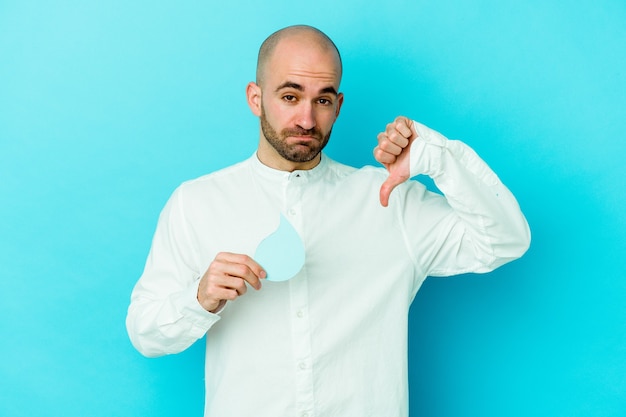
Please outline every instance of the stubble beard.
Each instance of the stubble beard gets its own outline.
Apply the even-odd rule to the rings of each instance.
[[[294,128],[292,129],[283,129],[279,134],[271,125],[268,121],[263,107],[261,107],[261,114],[260,119],[262,132],[267,141],[276,151],[280,156],[289,161],[299,163],[308,162],[317,157],[327,144],[330,138],[332,127],[329,131],[327,135],[323,136],[321,131],[315,127],[311,129]],[[315,141],[298,142],[291,144],[287,143],[287,137],[297,137],[300,136],[309,136],[315,138]]]

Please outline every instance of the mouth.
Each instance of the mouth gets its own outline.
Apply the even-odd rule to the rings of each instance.
[[[295,139],[299,139],[308,141],[313,140],[321,140],[321,134],[315,129],[306,130],[304,129],[288,129],[283,132],[285,137],[290,137]]]
[[[291,135],[287,137],[292,140],[291,141],[296,143],[297,144],[304,144],[302,145],[308,144],[312,142],[318,142],[319,140],[316,136],[306,135]]]

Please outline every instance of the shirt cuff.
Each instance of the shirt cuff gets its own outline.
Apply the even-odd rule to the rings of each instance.
[[[448,139],[439,133],[418,122],[413,121],[414,128],[417,133],[417,137],[411,145],[409,160],[411,177],[421,174],[424,174],[434,178],[438,176],[442,173],[442,155],[448,143]]]
[[[214,324],[220,319],[220,315],[209,312],[203,308],[201,304],[198,302],[197,295],[199,280],[193,285],[192,285],[183,291],[177,294],[176,299],[174,302],[178,307],[179,312],[186,320],[192,324],[193,328],[193,334],[197,333],[201,337]]]

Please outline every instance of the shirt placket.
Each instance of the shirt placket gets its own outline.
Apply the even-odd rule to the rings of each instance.
[[[292,343],[294,359],[295,375],[296,408],[298,417],[314,417],[313,369],[311,343],[311,327],[309,317],[308,282],[306,264],[297,276],[289,281],[290,295],[290,312],[292,328]],[[308,181],[305,175],[301,173],[295,172],[290,175],[286,190],[285,203],[286,216],[301,237],[305,242],[302,197],[304,187]]]

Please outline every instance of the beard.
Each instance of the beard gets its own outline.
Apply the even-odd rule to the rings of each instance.
[[[324,136],[320,130],[316,127],[309,129],[304,129],[299,127],[283,129],[279,134],[267,120],[263,106],[261,106],[261,114],[260,119],[262,132],[265,138],[281,157],[291,162],[301,163],[310,161],[319,155],[329,141],[332,129]],[[297,137],[300,136],[308,136],[316,140],[298,141],[288,145],[287,141],[287,137]]]

